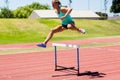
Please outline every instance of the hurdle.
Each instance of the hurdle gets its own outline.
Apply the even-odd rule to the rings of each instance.
[[[54,48],[54,57],[55,71],[56,71],[68,69],[72,69],[77,71],[77,74],[79,77],[80,73],[79,71],[81,70],[79,70],[80,68],[80,63],[79,54],[79,50],[80,46],[79,45],[67,44],[56,43],[52,43],[52,45]],[[76,54],[77,58],[77,69],[73,69],[76,67],[65,68],[67,67],[58,66],[57,61],[57,46],[64,47],[68,47],[77,49],[76,50],[76,52],[77,56]],[[58,67],[62,68],[63,69],[58,69]]]

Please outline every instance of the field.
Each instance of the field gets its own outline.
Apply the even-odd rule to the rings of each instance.
[[[55,27],[60,24],[61,21],[57,19],[0,19],[0,44],[10,44],[23,43],[27,43],[40,42],[44,41],[44,40],[49,32],[50,32],[50,29]],[[75,19],[75,22],[77,27],[86,29],[87,34],[83,35],[77,32],[69,30],[67,30],[63,32],[55,34],[51,41],[56,41],[73,40],[81,40],[91,38],[103,37],[120,36],[120,21],[104,20],[83,20]]]

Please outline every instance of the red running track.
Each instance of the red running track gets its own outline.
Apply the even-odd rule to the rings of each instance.
[[[76,71],[71,70],[55,71],[54,70],[54,60],[53,51],[40,52],[28,53],[15,54],[5,55],[0,55],[0,80],[120,80],[120,45],[115,45],[117,46],[96,47],[88,48],[81,48],[80,51],[80,70],[81,76],[76,76]],[[67,50],[59,50],[58,55],[58,64],[62,66],[70,67],[72,66],[76,66],[76,54],[74,49],[71,49]]]

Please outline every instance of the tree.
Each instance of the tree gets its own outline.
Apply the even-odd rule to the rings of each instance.
[[[0,17],[1,18],[13,18],[13,12],[7,8],[1,8]]]
[[[111,7],[110,12],[116,13],[120,13],[120,0],[113,0],[112,2],[112,6]]]
[[[23,7],[21,7],[17,8],[14,12],[14,17],[17,18],[25,18],[29,17],[29,16],[33,10],[34,9],[32,9],[27,6]]]
[[[109,16],[105,13],[100,12],[96,12],[96,15],[97,13],[100,17],[100,20],[106,20],[108,17]]]
[[[33,2],[30,6],[29,4],[28,7],[34,9],[34,10],[37,9],[50,9],[48,5],[43,5],[37,2]]]
[[[48,5],[43,5],[37,2],[34,2],[30,5],[29,5],[22,7],[17,8],[14,12],[14,17],[17,18],[28,18],[33,10],[46,9],[50,9]]]

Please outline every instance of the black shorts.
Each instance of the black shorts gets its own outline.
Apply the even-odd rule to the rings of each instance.
[[[62,24],[63,27],[67,29],[69,29],[67,27],[68,23],[67,25]],[[71,22],[68,24],[73,23],[74,25],[74,22]]]

